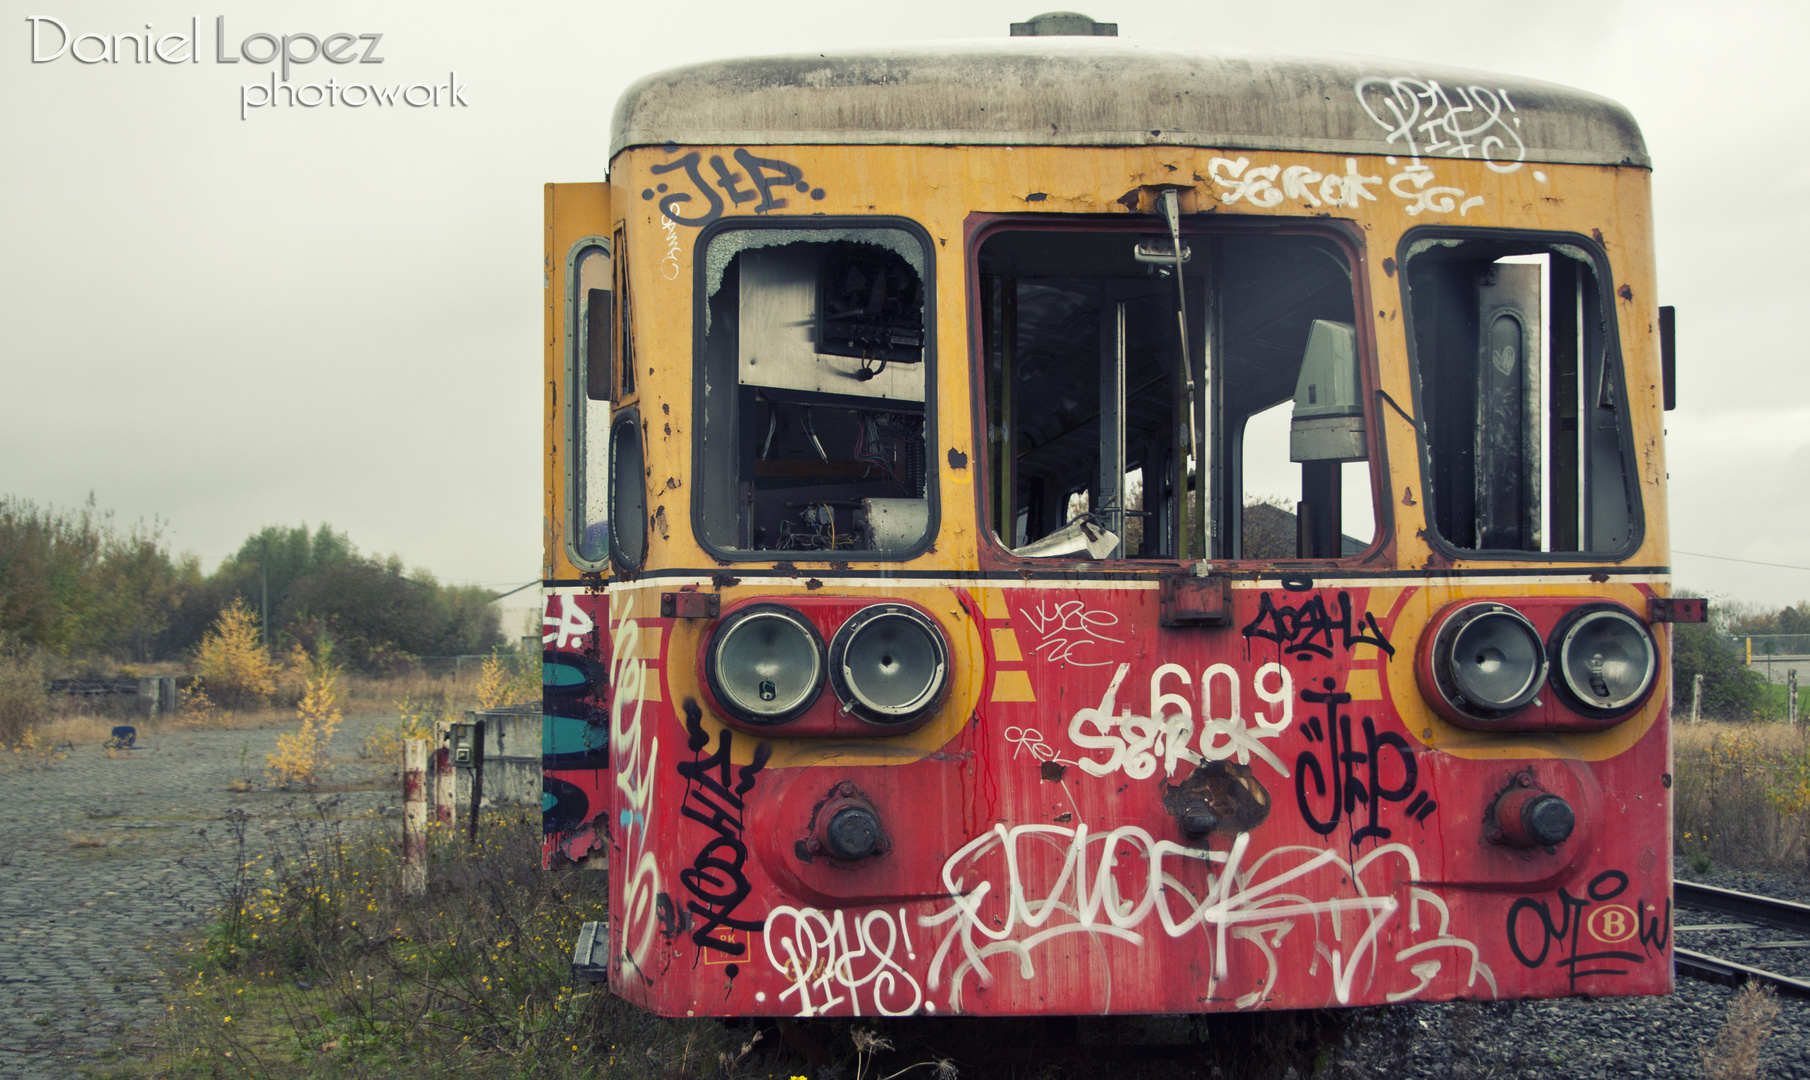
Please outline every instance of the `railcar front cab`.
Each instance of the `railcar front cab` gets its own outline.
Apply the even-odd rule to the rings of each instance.
[[[1228,626],[1231,600],[1172,601],[1183,585],[1399,578],[1428,608],[1400,614],[1394,633],[1414,654],[1378,675],[1397,711],[1485,734],[1591,734],[1647,714],[1664,672],[1664,568],[1628,568],[1635,581],[1601,590],[1583,576],[1641,552],[1658,480],[1644,486],[1635,430],[1654,394],[1631,383],[1621,350],[1627,297],[1599,235],[1533,231],[1421,220],[1375,230],[1363,215],[1221,212],[1212,183],[1144,186],[1121,198],[1092,193],[1077,212],[996,206],[937,221],[917,205],[811,207],[824,194],[799,178],[790,213],[718,213],[652,240],[659,219],[568,243],[550,311],[549,413],[564,425],[550,432],[548,578],[564,567],[639,591],[643,573],[710,577],[659,595],[660,617],[691,624],[659,664],[696,670],[652,687],[695,686],[698,701],[635,704],[688,729],[693,753],[710,744],[699,715],[772,745],[851,747],[849,740],[937,736],[963,675],[995,659],[920,599],[811,579],[796,564],[928,577],[1163,580],[1162,627]],[[911,834],[891,831],[847,783],[814,808],[807,851],[857,874]],[[1566,798],[1521,781],[1474,808],[1493,844],[1551,852],[1579,822]],[[650,842],[633,806],[639,746],[620,744],[587,809],[548,825],[552,850],[589,820]],[[630,282],[690,279],[689,333],[671,308],[637,322]],[[640,639],[604,640],[611,607],[597,606],[592,649],[643,649]],[[614,196],[678,221],[658,187]],[[1671,316],[1658,319],[1666,408],[1671,407]],[[597,699],[556,707],[625,733]],[[1565,571],[1575,575],[1551,591],[1493,585]],[[686,144],[651,141],[669,171],[684,162]],[[623,871],[620,906],[654,904]],[[939,423],[939,405],[973,421],[969,434]],[[736,204],[736,174],[711,157]],[[636,351],[655,340],[669,370]],[[1501,572],[1444,584],[1468,568]],[[658,258],[683,239],[686,259]],[[689,386],[675,373],[689,351]]]

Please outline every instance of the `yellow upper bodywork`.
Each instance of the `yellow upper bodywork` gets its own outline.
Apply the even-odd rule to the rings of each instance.
[[[1639,548],[1620,561],[1630,567],[1661,568],[1668,562],[1657,301],[1648,170],[1639,167],[1521,163],[1508,171],[1479,160],[1391,157],[1276,151],[1220,151],[1182,147],[836,146],[762,146],[757,153],[796,165],[813,192],[788,191],[787,205],[765,215],[886,215],[914,220],[930,235],[935,266],[935,430],[927,436],[941,520],[928,551],[902,563],[794,561],[802,577],[821,566],[973,572],[989,534],[975,484],[987,458],[970,362],[975,339],[967,240],[974,215],[1018,214],[1151,216],[1151,191],[1178,186],[1183,214],[1348,221],[1356,227],[1363,275],[1353,284],[1361,321],[1366,305],[1378,387],[1409,411],[1415,400],[1397,259],[1402,234],[1415,226],[1488,227],[1581,234],[1598,242],[1609,258],[1644,530]],[[570,384],[567,315],[569,249],[584,237],[621,235],[634,305],[635,391],[618,404],[637,406],[645,423],[649,528],[647,569],[688,568],[704,576],[724,568],[695,537],[690,522],[697,225],[670,221],[660,210],[660,195],[689,190],[685,170],[653,170],[679,154],[659,147],[632,147],[614,157],[608,184],[554,184],[546,187],[546,503],[544,576],[568,584],[585,575],[568,541],[565,419],[560,397]],[[1576,558],[1448,558],[1429,543],[1416,430],[1387,407],[1372,412],[1384,453],[1373,469],[1378,526],[1392,542],[1361,565],[1365,571],[1440,569],[1442,576],[1399,583],[1428,587],[1408,621],[1418,628],[1444,600],[1479,591],[1443,576],[1468,566],[1548,568],[1562,576]],[[1601,734],[1481,741],[1431,715],[1402,716],[1412,735],[1462,756],[1573,754],[1593,759],[1621,752],[1648,730],[1664,708],[1663,688],[1635,718]],[[1568,583],[1543,583],[1539,576],[1489,588],[1494,596],[1589,591],[1575,574]],[[1411,663],[1390,665],[1398,705],[1414,696]],[[934,724],[909,741],[918,754],[947,734]],[[733,574],[759,579],[770,560],[736,561]],[[1639,593],[1631,584],[1613,588],[1614,598],[1640,609]],[[1664,595],[1665,571],[1640,572],[1639,580]],[[978,647],[980,630],[950,634],[957,648]],[[702,213],[706,195],[694,191],[679,217]],[[680,148],[727,159],[736,146]],[[695,672],[668,670],[668,680],[695,680]],[[752,215],[748,205],[727,206],[725,216]],[[978,688],[957,687],[971,701]]]

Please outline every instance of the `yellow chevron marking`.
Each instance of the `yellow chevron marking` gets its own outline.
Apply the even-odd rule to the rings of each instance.
[[[1035,702],[1035,696],[1027,671],[1020,669],[996,671],[991,701],[996,702]]]

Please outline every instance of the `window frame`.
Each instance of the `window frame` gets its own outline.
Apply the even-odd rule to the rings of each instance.
[[[936,308],[937,245],[920,222],[896,214],[812,216],[722,217],[700,229],[692,248],[692,359],[693,402],[691,451],[694,479],[691,485],[690,512],[692,535],[703,551],[722,563],[775,562],[907,562],[933,549],[940,530],[940,459],[938,455],[938,362]],[[924,403],[926,528],[921,540],[907,548],[884,551],[853,550],[751,550],[720,547],[708,538],[703,527],[704,489],[695,479],[696,468],[705,460],[707,339],[707,256],[711,240],[728,231],[774,229],[797,231],[851,229],[899,229],[914,238],[924,255],[924,354],[925,398]]]
[[[1628,393],[1628,372],[1622,346],[1616,289],[1609,260],[1602,243],[1576,232],[1424,224],[1404,231],[1397,245],[1396,259],[1403,332],[1407,348],[1425,528],[1423,537],[1436,551],[1455,561],[1477,560],[1574,563],[1622,562],[1634,556],[1644,544],[1648,518],[1641,487],[1633,434],[1634,413]],[[1425,434],[1422,367],[1411,296],[1409,254],[1413,244],[1430,239],[1472,240],[1547,247],[1572,246],[1589,253],[1597,279],[1599,308],[1603,312],[1605,363],[1613,365],[1615,393],[1625,422],[1620,426],[1620,449],[1624,463],[1623,481],[1632,523],[1627,541],[1616,549],[1581,551],[1529,551],[1518,549],[1457,547],[1439,531],[1437,509],[1439,493],[1434,489],[1431,447]],[[1546,466],[1542,464],[1542,497],[1546,496]],[[1543,310],[1541,319],[1549,323],[1551,313]]]
[[[585,572],[607,572],[612,564],[607,546],[600,559],[587,559],[577,545],[584,531],[581,478],[582,413],[589,399],[585,367],[586,328],[581,317],[584,311],[578,268],[583,258],[594,249],[610,262],[611,301],[613,337],[620,337],[615,246],[610,237],[592,234],[580,238],[569,247],[565,262],[565,313],[564,370],[560,386],[565,396],[563,432],[565,473],[565,551],[574,566]],[[613,392],[610,402],[611,417],[603,425],[606,450],[619,396]],[[609,466],[607,458],[597,476],[604,489],[607,508]],[[613,357],[613,369],[621,369],[622,357]]]
[[[1181,216],[1182,239],[1243,234],[1306,235],[1329,241],[1341,250],[1350,266],[1360,385],[1364,401],[1373,509],[1373,533],[1361,550],[1333,558],[1295,558],[1280,560],[1210,557],[1158,557],[1079,560],[1104,574],[1151,577],[1204,563],[1215,570],[1249,571],[1255,568],[1341,568],[1369,562],[1395,543],[1389,465],[1378,396],[1381,385],[1375,327],[1365,315],[1373,306],[1365,236],[1360,225],[1343,218],[1264,218],[1196,213]],[[1074,574],[1074,558],[1042,558],[1016,555],[994,527],[992,508],[997,497],[988,460],[987,380],[979,255],[982,246],[999,232],[1080,232],[1149,235],[1166,231],[1160,218],[1147,215],[1036,213],[972,214],[965,235],[964,269],[970,313],[968,331],[971,355],[970,388],[978,475],[975,480],[978,547],[1019,571],[1039,567],[1049,574]],[[1197,417],[1205,439],[1210,428],[1209,408]],[[1232,441],[1242,446],[1243,423]]]

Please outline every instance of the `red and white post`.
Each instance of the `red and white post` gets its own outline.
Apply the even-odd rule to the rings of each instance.
[[[426,795],[428,752],[428,739],[406,739],[404,744],[403,793],[403,866],[401,888],[403,895],[418,896],[425,893],[427,875],[427,802]]]
[[[430,747],[432,771],[433,817],[434,823],[450,832],[454,825],[454,814],[456,779],[450,748],[451,721],[436,721],[434,725],[434,744]]]

